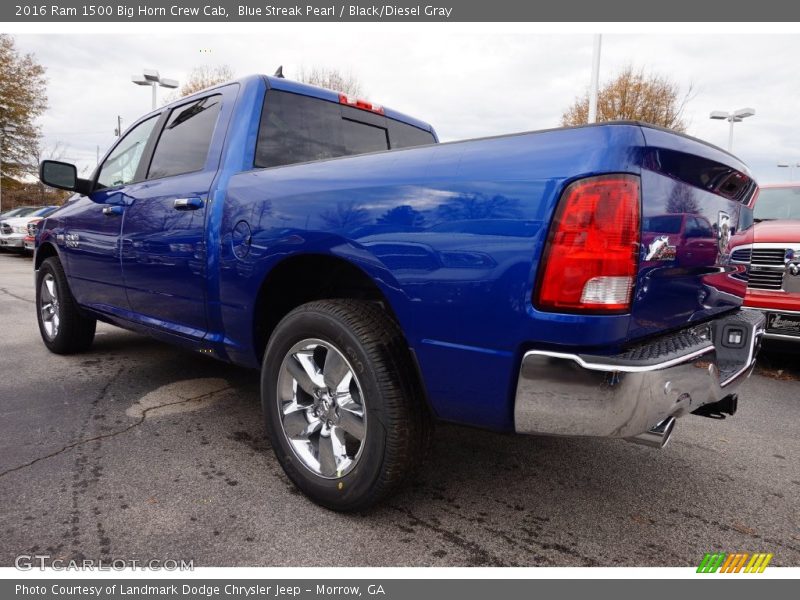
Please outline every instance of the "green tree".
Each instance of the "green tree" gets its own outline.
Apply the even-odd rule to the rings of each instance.
[[[35,120],[48,108],[45,69],[32,54],[22,54],[17,50],[14,38],[7,34],[0,34],[0,129],[14,128],[13,133],[3,134],[1,148],[3,185],[9,180],[17,180],[32,171],[31,157],[37,155],[40,139],[40,130]]]

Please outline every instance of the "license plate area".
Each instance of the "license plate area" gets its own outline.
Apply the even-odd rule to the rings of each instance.
[[[766,332],[770,333],[795,336],[800,337],[800,315],[781,313],[777,313],[770,312],[767,315]]]

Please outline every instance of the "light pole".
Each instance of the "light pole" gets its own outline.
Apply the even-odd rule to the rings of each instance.
[[[133,83],[143,86],[150,86],[152,90],[152,110],[157,109],[157,90],[158,86],[170,89],[178,88],[179,83],[176,79],[161,78],[157,70],[148,69],[144,69],[141,76],[134,75],[132,78]]]
[[[794,181],[794,167],[800,167],[800,162],[794,164],[787,162],[783,163],[779,163],[776,165],[780,168],[789,168],[790,174],[789,182]]]
[[[597,109],[599,90],[599,74],[600,60],[602,37],[601,33],[594,36],[592,70],[590,88],[590,92],[588,112],[588,124],[596,123],[597,117]]]
[[[16,127],[10,125],[8,126],[3,126],[0,130],[0,213],[2,213],[2,153],[6,135],[13,135],[16,131]]]
[[[734,123],[740,122],[745,118],[755,115],[755,109],[751,108],[742,108],[730,113],[723,111],[712,111],[710,114],[710,118],[716,120],[727,120],[730,124],[729,130],[728,151],[732,153],[733,147],[733,137]]]

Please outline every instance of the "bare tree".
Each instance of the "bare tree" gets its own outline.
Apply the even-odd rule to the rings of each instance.
[[[361,84],[355,75],[350,72],[345,73],[336,69],[317,67],[308,68],[302,67],[298,75],[298,80],[302,82],[340,92],[353,96],[364,97],[365,93]]]
[[[196,66],[190,72],[185,82],[180,88],[176,98],[168,99],[171,101],[177,98],[187,96],[204,89],[234,79],[234,72],[229,65],[224,64],[215,66]]]
[[[636,70],[633,66],[628,66],[615,78],[606,84],[599,90],[597,111],[597,121],[626,120],[637,120],[683,132],[687,129],[683,114],[686,106],[693,96],[691,84],[685,94],[681,95],[680,86],[666,76],[654,73],[648,73],[641,69]],[[588,124],[589,93],[575,99],[577,100],[562,114],[562,125],[568,126]]]
[[[320,217],[327,227],[334,229],[353,229],[364,225],[368,223],[370,219],[369,212],[354,202],[338,202],[335,210],[331,209],[325,211],[320,214]]]
[[[36,181],[31,186],[36,190],[37,204],[59,204],[69,196],[69,192],[46,186],[38,180],[38,171],[40,163],[44,160],[64,160],[69,148],[63,143],[58,140],[50,144],[37,143],[31,152],[30,162],[27,167],[28,174],[32,176]]]
[[[667,200],[665,208],[667,213],[679,214],[684,213],[701,214],[700,206],[693,189],[686,185],[676,183],[673,187],[671,192]]]

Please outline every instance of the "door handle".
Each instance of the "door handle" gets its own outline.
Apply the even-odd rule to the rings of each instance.
[[[203,200],[198,197],[190,197],[188,198],[183,198],[175,199],[173,205],[176,210],[196,210],[203,207]]]
[[[122,215],[123,211],[123,206],[106,206],[102,208],[102,213],[107,216]]]

